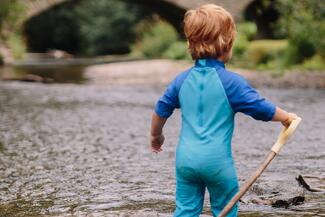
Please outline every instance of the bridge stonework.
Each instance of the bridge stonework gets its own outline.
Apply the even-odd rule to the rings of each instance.
[[[187,10],[188,9],[199,7],[199,6],[204,4],[213,3],[221,6],[228,10],[235,18],[237,20],[241,19],[242,13],[245,9],[253,0],[163,0],[165,1]]]
[[[241,19],[242,13],[253,0],[124,0],[138,3],[146,6],[150,8],[161,16],[169,22],[182,34],[182,30],[181,21],[182,21],[184,12],[189,9],[198,7],[198,6],[209,3],[212,3],[223,6],[225,8],[232,14],[237,21]],[[61,4],[65,2],[70,1],[78,3],[79,0],[19,0],[26,8],[26,13],[23,20],[20,21],[23,26],[25,22],[34,17],[48,10],[57,5]],[[0,54],[3,56],[5,64],[10,64],[13,62],[12,53],[9,48],[0,44]]]
[[[67,1],[68,0],[20,0],[21,3],[25,5],[26,9],[27,9],[26,12],[25,20],[27,20],[49,9],[54,6]]]
[[[220,5],[227,9],[235,18],[236,20],[240,20],[243,10],[254,0],[239,0],[241,1],[235,0],[146,0],[148,1],[143,0],[139,0],[139,3],[142,4],[147,2],[150,5],[154,5],[156,1],[157,5],[166,3],[173,6],[176,8],[184,10],[184,11],[191,8],[195,8],[203,4],[212,3]],[[49,9],[54,6],[67,1],[76,1],[74,0],[19,0],[26,5],[27,9],[27,14],[25,20],[27,20]],[[138,0],[134,0],[135,2]]]

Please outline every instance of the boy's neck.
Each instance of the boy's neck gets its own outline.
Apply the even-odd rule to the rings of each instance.
[[[225,68],[224,62],[217,59],[211,58],[203,58],[199,59],[196,59],[195,62],[195,66],[198,67],[220,67]]]

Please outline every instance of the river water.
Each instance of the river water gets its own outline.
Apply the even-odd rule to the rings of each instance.
[[[174,206],[175,179],[174,170],[174,157],[180,124],[180,114],[177,110],[168,122],[165,131],[166,143],[161,154],[154,154],[150,152],[148,141],[151,114],[155,102],[164,89],[164,85],[133,85],[105,86],[69,84],[49,84],[15,82],[0,82],[0,216],[171,216]],[[261,93],[287,110],[296,112],[303,120],[295,135],[244,197],[240,205],[240,216],[325,216],[325,193],[310,192],[299,186],[295,179],[297,175],[308,175],[311,186],[325,189],[325,109],[325,91],[309,89],[260,89]],[[264,159],[281,129],[280,124],[259,122],[238,113],[236,120],[236,127],[233,140],[233,153],[241,185]],[[283,208],[275,208],[270,205],[277,200],[287,200],[299,196],[305,197],[304,203]],[[207,196],[203,216],[210,216],[208,198]]]

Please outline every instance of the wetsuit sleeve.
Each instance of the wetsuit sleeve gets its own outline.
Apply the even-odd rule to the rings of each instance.
[[[257,120],[270,121],[273,117],[275,113],[276,109],[275,105],[261,96],[254,88],[250,86],[246,80],[242,77],[234,73],[225,71],[222,77],[223,82],[227,97],[232,108],[234,112],[241,112],[252,117]]]
[[[166,90],[162,96],[160,98],[156,104],[155,109],[156,114],[161,117],[163,118],[167,118],[171,116],[175,108],[180,108],[180,105],[178,97],[179,91],[181,87],[182,84],[189,73],[190,69],[178,75],[168,86]]]

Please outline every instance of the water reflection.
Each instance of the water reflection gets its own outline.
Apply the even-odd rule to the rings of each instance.
[[[57,65],[53,66],[32,66],[10,67],[0,67],[0,80],[13,80],[30,81],[48,83],[78,83],[76,84],[84,83],[86,80],[83,75],[84,70],[86,66],[81,66],[75,65],[71,66],[61,65]]]

